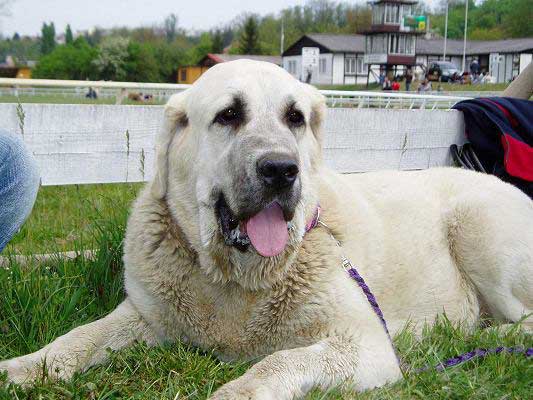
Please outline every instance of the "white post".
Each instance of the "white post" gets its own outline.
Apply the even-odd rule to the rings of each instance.
[[[446,0],[446,4],[445,23],[444,44],[443,55],[443,61],[445,61],[447,48],[447,39],[448,21],[448,11],[449,5],[448,0]]]
[[[284,21],[282,17],[281,24],[281,30],[280,47],[280,54],[281,56],[284,50]]]
[[[466,50],[467,30],[467,26],[468,10],[468,6],[469,0],[466,0],[465,15],[465,21],[464,34],[463,49],[462,68],[462,72],[466,71],[465,70],[466,56]]]

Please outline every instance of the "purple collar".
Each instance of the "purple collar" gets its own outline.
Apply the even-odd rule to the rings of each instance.
[[[307,233],[318,225],[321,209],[320,205],[317,205],[312,219],[307,223],[305,229],[305,233]]]

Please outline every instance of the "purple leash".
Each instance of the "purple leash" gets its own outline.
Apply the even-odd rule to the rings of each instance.
[[[513,347],[499,347],[490,349],[478,349],[458,355],[458,356],[447,359],[438,365],[434,366],[426,366],[414,371],[418,373],[433,369],[440,372],[447,368],[464,363],[475,358],[482,358],[490,354],[508,353],[511,354],[522,354],[529,358],[533,356],[533,348]],[[397,353],[392,341],[385,319],[375,297],[361,275],[349,260],[344,256],[342,256],[342,265],[349,275],[358,285],[361,288],[373,310],[380,320],[384,329],[392,344],[401,366],[403,364]],[[314,228],[320,223],[329,231],[332,238],[340,248],[340,242],[332,235],[331,230],[319,219],[321,208],[318,206],[313,219],[310,224],[306,227],[306,232]]]
[[[434,366],[426,366],[416,370],[413,372],[420,373],[432,369],[441,372],[445,369],[454,366],[464,363],[475,358],[482,358],[490,354],[508,353],[511,354],[523,354],[527,357],[533,356],[533,348],[513,347],[499,347],[490,349],[478,349],[458,355],[458,356],[447,359],[438,365]],[[380,320],[384,329],[392,344],[392,340],[387,325],[382,312],[375,298],[367,284],[350,261],[343,257],[343,266],[353,280],[355,280],[365,295],[369,303]],[[394,349],[401,365],[405,365],[398,356],[395,348],[393,344]]]

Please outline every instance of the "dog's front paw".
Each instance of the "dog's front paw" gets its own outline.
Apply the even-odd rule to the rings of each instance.
[[[258,384],[254,385],[251,381],[245,382],[240,379],[228,383],[224,385],[213,394],[208,400],[277,400],[282,399],[276,393],[264,385]]]
[[[0,362],[0,374],[7,372],[7,383],[13,383],[21,385],[25,385],[30,384],[35,380],[35,371],[28,369],[24,363],[17,358],[9,360],[3,361]]]

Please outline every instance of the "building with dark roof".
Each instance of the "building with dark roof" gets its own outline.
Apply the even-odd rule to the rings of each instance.
[[[294,76],[302,80],[306,79],[302,64],[302,52],[304,47],[319,48],[318,70],[311,78],[311,82],[317,84],[343,84],[366,83],[368,71],[368,66],[365,62],[366,46],[366,35],[308,34],[303,36],[282,53],[283,67]],[[466,66],[470,65],[473,58],[478,60],[482,71],[488,72],[497,82],[508,82],[521,72],[532,61],[533,49],[533,38],[512,39],[489,41],[467,41],[466,52]],[[415,54],[415,64],[419,70],[425,69],[429,63],[443,59],[444,39],[424,39],[419,37],[416,41]],[[447,39],[446,60],[451,61],[457,68],[461,70],[463,49],[463,41]],[[376,81],[376,72],[371,73],[371,81]]]
[[[365,35],[308,34],[303,36],[296,42],[284,51],[282,55],[283,61],[283,67],[294,76],[305,81],[305,73],[302,61],[302,49],[306,47],[309,48],[318,48],[320,53],[318,64],[316,71],[312,71],[311,82],[317,84],[349,84],[358,82],[363,78],[366,80],[367,71],[364,66],[365,40]]]
[[[518,75],[532,60],[533,48],[533,38],[517,38],[515,39],[510,39],[487,41],[467,41],[465,54],[466,54],[465,66],[468,67],[474,58],[478,60],[481,72],[488,73],[494,78],[496,82],[508,82]],[[416,52],[416,61],[418,65],[427,65],[434,61],[442,60],[444,51],[444,39],[432,39],[430,40],[418,40]],[[462,66],[463,48],[463,40],[452,40],[448,39],[446,46],[446,61],[450,61],[460,70]]]

